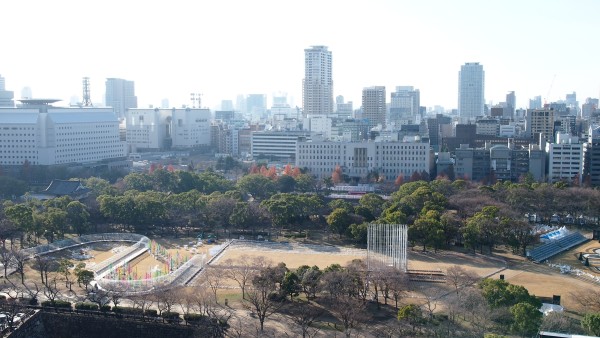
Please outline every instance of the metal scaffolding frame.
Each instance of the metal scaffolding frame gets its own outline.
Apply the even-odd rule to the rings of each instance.
[[[402,271],[406,272],[407,268],[407,225],[395,224],[369,224],[367,236],[367,264],[370,271],[379,266],[392,266]]]

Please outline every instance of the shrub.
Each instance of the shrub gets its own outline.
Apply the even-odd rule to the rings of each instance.
[[[157,310],[153,309],[146,309],[144,312],[144,313],[146,316],[155,317],[157,316]]]
[[[111,310],[111,306],[109,305],[104,305],[100,307],[100,311],[105,312],[107,312]]]
[[[126,307],[122,307],[116,306],[112,308],[112,311],[118,314],[137,315],[143,315],[143,310],[139,308]]]
[[[177,312],[163,312],[161,315],[163,319],[167,320],[169,322],[176,322],[180,321],[179,313]]]
[[[82,310],[93,310],[97,311],[98,309],[98,305],[93,303],[76,303],[75,305],[75,309]]]
[[[65,308],[71,308],[71,302],[59,300],[55,300],[54,303],[52,301],[48,300],[41,303],[42,307],[46,307]]]
[[[190,313],[184,315],[184,319],[189,322],[197,322],[203,320],[205,316],[201,314]]]

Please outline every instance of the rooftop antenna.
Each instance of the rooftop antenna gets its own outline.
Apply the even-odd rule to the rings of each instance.
[[[92,107],[93,105],[91,100],[90,89],[90,84],[89,77],[83,77],[83,95],[82,106],[87,107]]]

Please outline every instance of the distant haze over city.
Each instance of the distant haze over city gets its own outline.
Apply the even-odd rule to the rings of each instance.
[[[67,105],[73,96],[81,97],[81,77],[90,77],[92,102],[104,102],[106,78],[123,78],[134,82],[139,107],[160,106],[163,99],[168,99],[171,106],[191,105],[189,93],[202,93],[202,105],[211,108],[219,107],[221,100],[235,100],[238,94],[267,94],[269,107],[273,93],[284,92],[293,106],[302,106],[302,80],[304,76],[304,49],[314,45],[327,46],[332,53],[333,96],[341,95],[359,107],[363,87],[385,86],[389,94],[397,86],[413,86],[420,89],[422,106],[441,105],[447,109],[458,108],[458,75],[461,65],[470,62],[479,62],[485,70],[485,102],[494,104],[504,100],[508,91],[516,91],[516,108],[526,108],[530,98],[540,95],[547,102],[565,99],[565,94],[575,92],[579,101],[600,96],[600,68],[597,61],[600,49],[596,39],[600,24],[593,16],[600,11],[600,1],[379,1],[296,1],[142,2],[105,0],[84,2],[35,0],[3,2],[0,29],[3,33],[0,61],[0,73],[6,80],[6,89],[15,91],[15,99],[19,98],[24,87],[30,87],[34,97],[59,98]]]

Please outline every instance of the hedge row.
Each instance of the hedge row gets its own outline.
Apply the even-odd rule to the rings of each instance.
[[[72,307],[72,303],[67,301],[57,300],[56,300],[53,302],[49,300],[45,301],[44,301],[41,303],[42,307],[47,307],[66,308],[70,308]]]
[[[98,310],[98,305],[94,303],[76,303],[75,305],[75,309],[82,310]]]

